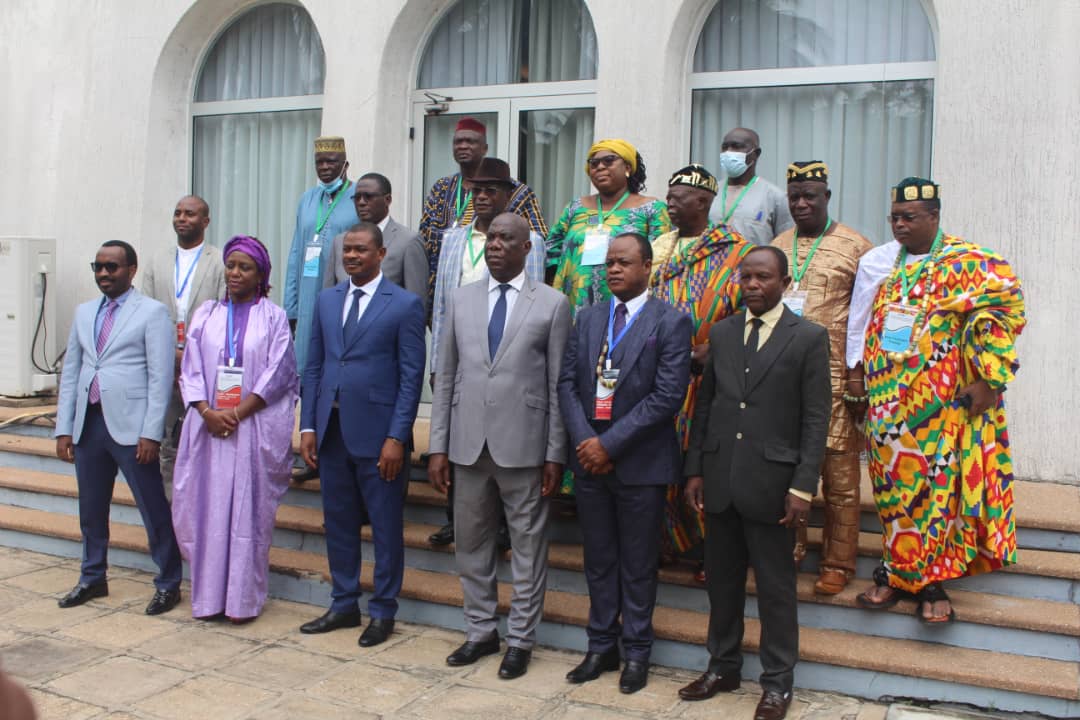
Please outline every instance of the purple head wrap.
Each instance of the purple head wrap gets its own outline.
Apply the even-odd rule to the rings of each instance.
[[[260,284],[257,293],[257,297],[266,297],[269,292],[269,280],[272,266],[268,252],[264,245],[255,237],[239,235],[231,238],[226,244],[223,251],[223,261],[227,262],[229,255],[235,251],[243,252],[252,258],[256,264],[261,274]]]

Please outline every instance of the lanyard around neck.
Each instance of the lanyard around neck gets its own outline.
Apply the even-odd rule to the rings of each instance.
[[[352,182],[347,179],[342,188],[338,191],[326,212],[325,217],[322,213],[322,204],[320,201],[315,232],[316,235],[319,235],[332,213],[341,197],[345,195]]]
[[[464,178],[460,176],[456,187],[455,202],[455,221],[460,221],[469,205],[472,199],[472,192],[470,189],[462,203],[461,190]]]
[[[485,248],[484,244],[480,245],[479,251],[474,252],[473,247],[473,237],[476,232],[474,223],[466,228],[467,233],[466,244],[467,253],[472,266],[475,267],[483,257]],[[486,233],[485,235],[485,243],[486,241]]]
[[[599,224],[604,225],[605,218],[616,212],[630,195],[630,191],[626,190],[611,210],[605,215],[602,205],[601,199],[599,193],[597,196],[597,208],[599,219]]]
[[[629,316],[629,306],[613,297],[610,302],[609,311],[609,322],[607,328],[607,354],[609,364],[610,358],[615,348],[625,336],[640,313],[636,313],[632,316]],[[613,333],[615,316],[615,309],[619,303],[626,305],[628,317],[625,325],[618,336],[613,337]]]
[[[811,261],[823,238],[830,228],[832,224],[831,218],[827,218],[827,223],[823,231],[815,240],[810,249],[804,262],[800,265],[798,261],[798,228],[794,230],[792,255],[793,263],[793,277],[795,285],[795,290],[798,290],[801,280],[804,276],[810,265]]]
[[[908,251],[906,246],[902,248],[900,254],[898,262],[902,291],[901,299],[906,301],[909,297],[911,289],[918,280],[929,261],[933,260],[939,249],[943,238],[943,231],[939,228],[928,254],[916,266],[914,274],[909,276],[907,269],[906,263],[908,255]]]
[[[727,197],[728,185],[726,181],[722,191],[722,207],[724,212],[723,221],[725,224],[729,221],[745,195],[758,179],[758,176],[755,175],[739,194],[733,206],[728,211],[727,204]]]
[[[237,354],[237,345],[236,338],[234,334],[234,305],[231,297],[228,301],[227,320],[227,343],[228,353],[227,360],[229,367],[234,367]]]
[[[194,270],[198,263],[205,245],[200,245],[199,250],[188,269],[182,284],[179,282],[179,250],[177,250],[174,263],[174,285],[176,289],[176,298],[180,299],[187,287]]]

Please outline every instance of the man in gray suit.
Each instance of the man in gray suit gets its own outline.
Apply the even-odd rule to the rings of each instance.
[[[372,172],[361,176],[356,182],[354,198],[356,213],[361,221],[376,224],[382,232],[386,255],[382,262],[382,272],[389,281],[419,296],[426,306],[428,299],[428,260],[420,235],[392,219],[389,213],[392,198],[390,181],[383,175]],[[332,287],[350,278],[344,269],[342,254],[344,233],[334,237],[330,262],[326,264],[323,287]]]
[[[456,559],[463,589],[468,640],[446,659],[449,666],[464,666],[500,650],[497,629],[496,531],[505,508],[513,547],[512,564],[513,589],[508,620],[507,650],[499,669],[499,678],[513,679],[526,673],[542,612],[546,585],[548,497],[558,484],[567,452],[567,442],[556,390],[560,366],[571,325],[569,305],[564,295],[526,276],[525,261],[531,247],[528,224],[520,217],[506,212],[492,220],[485,242],[485,261],[491,277],[453,290],[446,313],[431,416],[429,480],[443,494],[450,487],[450,462],[454,463]]]
[[[209,206],[200,196],[185,196],[179,200],[174,210],[173,227],[176,234],[176,245],[162,248],[154,252],[143,273],[141,287],[144,294],[165,305],[171,322],[176,327],[176,341],[174,377],[179,375],[179,367],[185,341],[185,329],[195,310],[206,301],[223,298],[225,291],[224,267],[219,249],[205,242],[205,231],[210,222]],[[178,388],[174,383],[172,396],[165,420],[165,435],[160,449],[162,477],[170,483],[183,414],[183,405]]]
[[[696,402],[684,470],[686,499],[696,511],[705,511],[705,559],[710,611],[707,646],[711,658],[705,674],[679,691],[683,700],[702,700],[739,687],[742,662],[741,649],[747,566],[754,568],[761,630],[762,697],[754,714],[755,720],[782,720],[792,699],[793,672],[798,656],[798,624],[794,549],[796,529],[805,525],[823,461],[831,409],[831,391],[828,332],[824,328],[794,314],[780,301],[790,282],[786,255],[776,247],[766,246],[749,251],[739,267],[745,311],[724,319],[710,328],[710,352]]]

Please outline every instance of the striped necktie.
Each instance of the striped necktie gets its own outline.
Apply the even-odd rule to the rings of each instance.
[[[107,343],[114,323],[115,314],[118,304],[116,300],[110,300],[107,305],[100,329],[96,341],[96,352],[100,355]],[[92,404],[96,404],[100,402],[100,390],[96,373],[90,385],[88,396],[88,401]]]

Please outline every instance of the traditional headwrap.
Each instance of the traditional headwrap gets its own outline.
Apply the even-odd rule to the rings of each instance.
[[[940,186],[932,181],[927,179],[916,177],[907,177],[891,189],[891,202],[900,202],[930,200],[940,200]]]
[[[828,166],[822,161],[813,160],[815,161],[796,161],[791,163],[787,169],[787,182],[816,181],[828,183]]]
[[[486,137],[486,126],[474,118],[470,117],[465,117],[458,122],[455,128],[455,132],[463,130],[475,132]]]
[[[256,264],[261,275],[257,296],[264,297],[269,294],[269,280],[272,268],[269,253],[263,244],[255,237],[239,235],[231,238],[224,247],[222,255],[223,262],[227,262],[230,254],[235,251],[243,252],[252,258]]]
[[[315,139],[314,144],[314,153],[327,152],[335,152],[346,153],[345,138],[338,136],[323,136]]]
[[[619,139],[606,139],[594,143],[589,149],[585,166],[585,171],[588,176],[590,170],[588,161],[594,154],[600,150],[609,150],[616,154],[630,166],[631,174],[637,171],[637,151],[635,147],[627,141]]]
[[[695,162],[673,173],[668,183],[668,186],[684,185],[707,191],[715,195],[718,191],[719,187],[717,179],[703,166]]]

